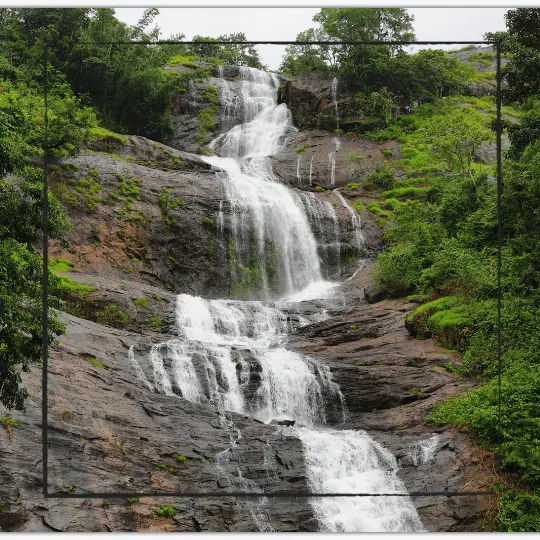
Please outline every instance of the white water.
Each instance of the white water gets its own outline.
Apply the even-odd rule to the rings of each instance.
[[[341,143],[337,137],[333,137],[332,141],[334,145],[334,149],[328,155],[328,159],[329,163],[328,165],[330,177],[330,182],[333,187],[336,179],[335,176],[336,162],[337,154],[341,145]]]
[[[273,251],[277,262],[277,281],[281,298],[279,304],[257,301],[209,300],[184,294],[178,295],[176,309],[176,338],[151,347],[149,356],[152,378],[150,382],[131,349],[130,358],[139,377],[154,390],[210,406],[219,411],[223,427],[229,434],[232,452],[241,435],[231,419],[230,410],[267,422],[278,419],[293,419],[298,427],[286,429],[300,439],[304,448],[309,486],[315,492],[406,493],[396,474],[397,466],[394,458],[363,431],[338,431],[324,426],[341,422],[345,416],[343,397],[326,364],[286,349],[286,336],[298,326],[309,323],[307,319],[289,317],[285,308],[294,302],[330,297],[337,284],[323,279],[316,241],[306,214],[323,229],[331,222],[331,247],[339,249],[339,225],[332,204],[320,201],[312,194],[301,195],[274,180],[268,157],[278,151],[284,134],[291,126],[291,116],[286,106],[276,104],[277,78],[273,75],[249,68],[241,68],[242,80],[240,105],[244,121],[213,141],[210,145],[218,155],[203,158],[221,171],[225,197],[229,206],[235,258],[244,261],[254,240],[245,231],[252,231],[263,271],[261,287],[264,299],[271,297],[271,275],[267,270],[269,249]],[[421,524],[409,497],[358,497],[339,499],[313,499],[311,503],[322,531],[400,531],[421,530]],[[258,488],[243,478],[240,470],[230,472],[230,452],[217,455],[217,469],[234,484],[247,491]],[[259,499],[250,510],[261,529],[268,529],[263,500]],[[224,225],[223,205],[219,206],[218,226],[223,236]],[[229,103],[229,86],[220,85],[224,103]],[[318,313],[311,320],[321,320],[324,314]]]
[[[440,439],[440,434],[434,434],[430,437],[423,440],[416,444],[411,446],[409,450],[409,456],[412,462],[416,466],[430,462],[433,458]]]
[[[351,207],[339,191],[334,190],[334,192],[340,201],[343,207],[347,210],[351,217],[351,224],[354,236],[356,247],[360,249],[364,245],[364,240],[363,235],[361,231],[361,224],[360,217],[356,211]]]
[[[336,122],[336,127],[339,128],[339,117],[337,99],[337,92],[338,80],[335,76],[332,81],[332,102],[334,109],[335,116]]]
[[[309,488],[314,492],[325,493],[355,493],[380,494],[385,493],[406,494],[406,489],[396,473],[398,468],[395,457],[376,442],[364,431],[353,431],[317,430],[301,428],[295,430],[302,442],[305,452]],[[327,497],[315,499],[312,503],[316,515],[323,531],[334,532],[410,532],[422,530],[422,525],[414,506],[407,496],[384,497]]]
[[[219,155],[202,158],[222,171],[225,195],[231,206],[232,226],[235,252],[243,266],[247,266],[253,240],[245,234],[250,230],[254,232],[258,259],[262,268],[262,297],[267,298],[276,292],[282,295],[292,293],[322,278],[316,243],[298,196],[294,191],[283,185],[274,181],[269,157],[278,151],[286,130],[292,127],[291,115],[285,104],[276,105],[277,77],[265,72],[245,67],[240,69],[244,79],[241,87],[244,116],[244,123],[234,126],[231,130],[216,138],[210,145]],[[269,259],[274,255],[278,262],[277,276],[271,276],[268,271]],[[269,281],[274,280],[273,292]]]

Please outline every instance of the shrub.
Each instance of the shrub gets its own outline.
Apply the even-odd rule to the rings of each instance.
[[[172,518],[177,512],[176,508],[166,505],[160,505],[155,511],[156,514],[161,517],[165,517]]]
[[[387,190],[393,187],[395,180],[395,171],[394,167],[386,163],[374,170],[364,179],[364,183],[373,185],[380,189]]]
[[[102,311],[96,312],[96,317],[99,323],[103,324],[107,326],[118,328],[123,328],[128,324],[129,320],[129,316],[116,304],[109,304],[104,307]]]

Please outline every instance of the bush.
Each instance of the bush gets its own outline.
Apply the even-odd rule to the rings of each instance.
[[[156,514],[161,517],[165,517],[172,518],[177,512],[176,508],[166,505],[160,505],[155,511]]]
[[[96,312],[96,317],[99,323],[103,324],[107,326],[118,328],[124,328],[128,324],[129,320],[129,316],[116,304],[109,304],[104,307],[102,311]]]
[[[392,188],[394,184],[395,180],[395,171],[394,167],[388,164],[384,164],[379,167],[366,176],[363,183],[371,184],[375,186],[380,189],[387,190]]]

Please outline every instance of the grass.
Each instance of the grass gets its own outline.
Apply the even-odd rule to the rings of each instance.
[[[379,204],[376,202],[372,202],[367,205],[367,210],[373,213],[382,218],[386,218],[391,217],[392,213],[388,211],[386,211],[380,208]]]
[[[137,298],[132,300],[133,304],[138,307],[142,307],[146,308],[148,305],[148,300],[145,298]]]
[[[429,187],[423,187],[408,186],[404,187],[400,187],[386,191],[384,191],[380,196],[384,199],[395,198],[414,197],[425,194],[428,191]]]
[[[351,191],[356,190],[360,187],[360,183],[356,182],[351,182],[346,185],[346,189]]]
[[[128,137],[114,132],[103,127],[99,126],[95,126],[88,129],[90,140],[99,140],[112,141],[117,142],[124,145],[128,142]]]
[[[354,209],[359,213],[360,213],[364,210],[364,206],[363,202],[359,199],[357,199],[354,203]]]
[[[49,258],[49,270],[55,272],[66,272],[73,271],[74,267],[73,263],[65,259],[61,259]]]
[[[167,65],[172,67],[181,65],[183,66],[195,68],[199,67],[195,63],[198,57],[191,55],[176,55],[171,58],[167,61]]]

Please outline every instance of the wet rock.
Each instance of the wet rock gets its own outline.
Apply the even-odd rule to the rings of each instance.
[[[62,315],[68,330],[51,354],[49,365],[48,439],[49,443],[49,492],[77,493],[156,492],[215,492],[216,498],[142,497],[136,500],[116,499],[43,499],[41,480],[41,409],[40,396],[41,373],[37,367],[25,376],[25,385],[32,394],[25,413],[13,414],[19,425],[10,438],[5,430],[0,430],[0,499],[3,505],[0,522],[4,530],[109,531],[134,530],[259,530],[259,520],[278,530],[297,530],[314,517],[307,501],[302,499],[260,501],[255,505],[246,500],[227,498],[227,490],[238,491],[282,491],[307,489],[300,441],[272,427],[232,413],[227,424],[244,435],[231,452],[230,434],[217,413],[203,405],[191,403],[177,397],[152,392],[138,379],[128,358],[127,348],[130,344],[151,341],[151,337],[105,327],[67,315]],[[159,517],[155,511],[161,503],[177,508],[175,520]]]
[[[359,182],[375,169],[381,166],[384,159],[399,159],[399,144],[394,141],[387,141],[383,144],[358,137],[338,135],[319,130],[312,131],[293,132],[288,135],[281,150],[271,158],[274,174],[278,180],[289,185],[303,189],[313,189],[317,185],[330,189],[344,186],[351,182]],[[382,152],[391,151],[393,155],[386,158]]]

